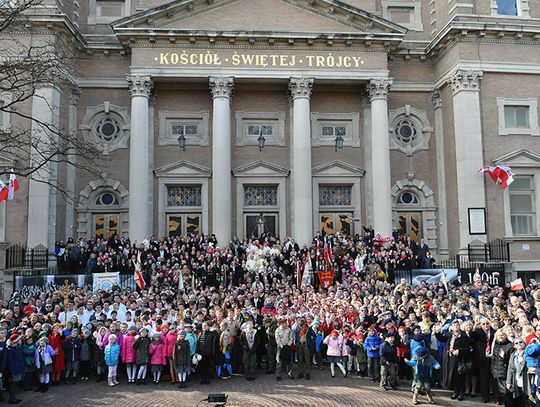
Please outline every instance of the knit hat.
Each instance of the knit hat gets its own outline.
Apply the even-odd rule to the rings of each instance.
[[[339,335],[339,332],[337,330],[333,330],[331,333],[331,335],[335,335],[333,334]]]
[[[148,328],[144,327],[140,329],[139,332],[139,333],[143,333],[141,332],[145,331],[148,333],[149,332]]]
[[[388,332],[390,333],[387,333],[385,337],[388,338],[392,337],[395,338],[396,336],[396,334],[392,332]]]
[[[167,324],[165,324],[161,326],[161,330],[168,329],[170,329],[169,325]]]
[[[418,348],[417,352],[416,352],[419,357],[424,357],[428,354],[428,350],[426,348],[422,347]]]
[[[43,337],[47,338],[47,331],[44,330],[42,331],[38,334],[38,339],[39,339]]]
[[[135,325],[133,325],[129,327],[129,331],[135,331],[136,333],[137,329]]]
[[[180,335],[186,336],[187,334],[188,333],[184,330],[182,330],[179,332],[179,336]]]
[[[537,339],[538,339],[536,335],[533,333],[532,333],[526,337],[525,341],[528,346],[532,340]]]
[[[16,342],[20,337],[21,336],[17,333],[13,333],[9,338],[10,341],[12,342]]]
[[[417,342],[422,342],[424,339],[424,335],[420,334],[415,334],[417,335],[414,335],[413,339]]]
[[[365,339],[365,334],[360,333],[360,334],[357,335],[356,340],[363,339]]]

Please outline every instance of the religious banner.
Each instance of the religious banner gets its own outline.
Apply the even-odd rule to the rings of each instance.
[[[112,289],[113,286],[120,286],[119,272],[115,272],[113,273],[93,273],[93,292],[97,292],[99,290],[103,290],[107,291]]]
[[[319,271],[318,274],[320,285],[325,288],[327,288],[334,284],[334,272],[333,270],[329,270],[327,271]]]

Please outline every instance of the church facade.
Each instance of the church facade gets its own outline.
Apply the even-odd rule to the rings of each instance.
[[[362,225],[371,225],[384,237],[397,228],[425,241],[439,259],[465,252],[470,242],[502,239],[509,242],[514,271],[540,271],[540,133],[537,110],[540,91],[540,0],[175,0],[77,0],[61,4],[53,0],[30,17],[43,36],[60,31],[72,37],[78,48],[75,73],[67,88],[41,88],[32,105],[32,114],[51,122],[58,121],[101,150],[103,165],[101,177],[93,177],[59,163],[58,180],[75,199],[67,201],[45,185],[22,179],[16,205],[2,204],[1,241],[53,248],[56,240],[117,234],[142,242],[145,236],[166,236],[190,233],[214,233],[222,245],[234,236],[242,238],[269,232],[309,244],[315,232],[362,234]],[[515,172],[515,182],[504,191],[476,172],[484,165],[507,165]]]

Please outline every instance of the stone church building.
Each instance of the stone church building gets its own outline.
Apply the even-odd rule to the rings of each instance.
[[[540,271],[540,155],[538,100],[540,96],[540,0],[91,0],[47,1],[31,15],[33,35],[49,35],[60,31],[72,37],[80,49],[73,81],[68,88],[39,88],[32,105],[32,114],[48,122],[60,121],[80,137],[99,148],[105,163],[101,177],[95,178],[59,163],[58,179],[76,199],[68,203],[46,185],[23,179],[15,201],[0,206],[0,241],[53,248],[56,240],[118,233],[140,242],[145,237],[212,232],[223,245],[233,236],[244,237],[269,232],[308,244],[316,231],[362,233],[362,225],[371,225],[385,237],[395,229],[405,230],[418,242],[422,237],[439,259],[465,252],[470,241],[502,239],[510,243],[514,271]],[[505,191],[477,172],[482,165],[508,165],[515,171],[515,182]],[[0,125],[9,126],[10,116],[3,115]]]

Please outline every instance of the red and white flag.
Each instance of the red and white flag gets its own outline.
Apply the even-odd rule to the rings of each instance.
[[[524,288],[524,286],[521,278],[519,278],[511,282],[510,286],[510,290],[513,291],[523,290]]]
[[[505,166],[495,166],[497,167],[489,166],[484,166],[478,170],[478,173],[487,173],[493,181],[493,182],[497,184],[501,183],[502,190],[506,189],[514,180],[514,174],[513,170],[509,167]]]
[[[8,199],[9,192],[8,187],[5,183],[0,180],[0,202],[1,202]]]
[[[328,244],[327,246],[325,243],[324,252],[324,256],[325,262],[326,262],[329,269],[332,268],[333,263],[332,258],[332,253],[331,249]]]
[[[301,288],[302,283],[303,271],[303,270],[300,259],[299,261],[298,259],[296,264],[297,272],[297,288]]]
[[[137,258],[137,260],[135,264],[134,281],[141,291],[145,289],[145,283],[141,270],[140,252],[139,251]]]
[[[19,185],[15,174],[12,168],[10,175],[10,177],[8,187],[8,200],[13,200],[14,196],[14,193],[19,190]]]

